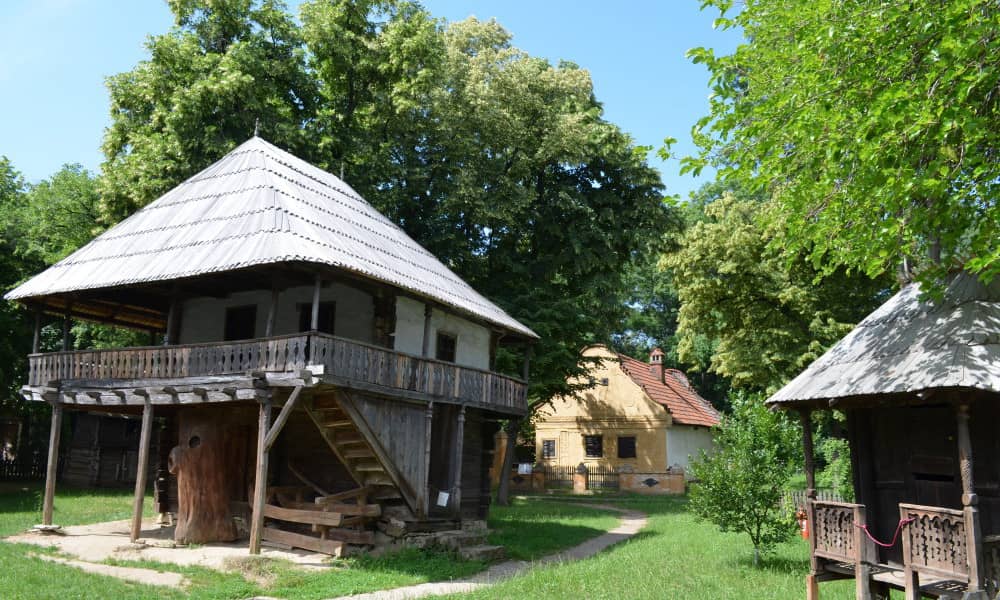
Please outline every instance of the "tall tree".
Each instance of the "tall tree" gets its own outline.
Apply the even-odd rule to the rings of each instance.
[[[950,268],[963,267],[989,278],[1000,272],[1000,250],[995,233],[1000,225],[1000,168],[996,148],[1000,147],[1000,70],[993,68],[1000,53],[1000,8],[992,0],[941,0],[873,3],[860,0],[819,0],[802,4],[780,0],[747,0],[735,11],[731,0],[704,0],[703,6],[719,10],[718,26],[742,28],[747,40],[730,55],[720,56],[703,47],[690,52],[694,61],[708,66],[712,90],[711,111],[694,129],[702,151],[686,165],[696,171],[713,164],[722,178],[774,199],[767,212],[776,234],[773,243],[794,255],[804,253],[827,274],[841,267],[874,275],[893,270],[900,262],[917,260],[928,281]]]

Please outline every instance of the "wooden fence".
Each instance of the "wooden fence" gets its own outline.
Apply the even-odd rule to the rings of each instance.
[[[805,490],[793,490],[785,493],[783,500],[788,505],[795,510],[802,509],[806,506],[807,494]],[[826,489],[822,490],[817,490],[817,495],[816,500],[826,502],[845,502],[845,499],[832,490]]]
[[[619,490],[619,474],[617,468],[613,466],[601,465],[588,465],[588,484],[587,489],[592,490]]]
[[[46,457],[42,455],[25,458],[21,458],[10,460],[6,459],[0,460],[0,481],[28,481],[44,479],[46,471]]]

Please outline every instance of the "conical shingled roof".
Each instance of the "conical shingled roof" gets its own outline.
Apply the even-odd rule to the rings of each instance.
[[[472,288],[338,178],[264,141],[256,136],[50,268],[5,295],[6,299],[24,299],[38,296],[183,278],[259,265],[298,261],[334,266],[407,290],[524,336],[538,336]]]
[[[964,388],[1000,392],[1000,278],[985,286],[973,275],[962,272],[953,275],[941,302],[920,299],[919,285],[908,285],[862,321],[857,327],[767,401],[772,404],[806,403],[839,398],[885,394],[913,393],[940,388]]]

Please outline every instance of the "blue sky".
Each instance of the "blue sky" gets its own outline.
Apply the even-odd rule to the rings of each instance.
[[[683,57],[689,48],[706,45],[727,53],[740,41],[737,33],[712,30],[713,12],[699,12],[699,0],[634,0],[615,2],[592,0],[424,0],[424,5],[433,15],[456,21],[472,15],[485,20],[493,16],[513,34],[514,44],[535,56],[572,61],[591,71],[597,97],[604,105],[606,118],[633,135],[637,143],[659,147],[666,135],[678,138],[677,154],[691,152],[690,127],[707,109],[707,72]],[[96,173],[101,163],[100,143],[109,119],[104,77],[130,69],[147,55],[143,45],[147,36],[167,32],[173,21],[165,2],[158,0],[3,0],[0,4],[0,134],[0,151],[32,182],[49,176],[65,163],[80,163]],[[661,171],[668,193],[685,195],[705,180],[679,175],[676,161],[664,162],[652,155],[651,163]]]

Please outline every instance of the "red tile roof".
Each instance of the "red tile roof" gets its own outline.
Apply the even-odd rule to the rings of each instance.
[[[638,385],[642,388],[652,400],[666,407],[676,423],[686,425],[714,426],[719,423],[719,414],[709,402],[703,398],[691,387],[683,373],[675,369],[664,369],[664,380],[659,377],[660,366],[646,363],[619,353],[621,369]]]

